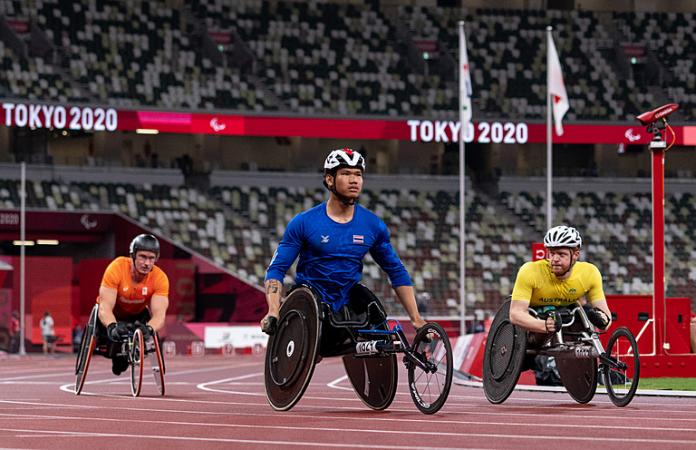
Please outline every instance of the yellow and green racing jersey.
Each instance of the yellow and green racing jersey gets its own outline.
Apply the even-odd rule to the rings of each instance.
[[[571,305],[584,296],[590,303],[605,299],[600,271],[592,263],[578,261],[574,265],[568,279],[560,280],[552,273],[549,261],[544,259],[533,262],[527,262],[519,269],[512,294],[512,300],[529,301],[530,307],[557,306],[561,307]]]

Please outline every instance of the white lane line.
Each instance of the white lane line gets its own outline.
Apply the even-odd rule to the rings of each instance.
[[[120,438],[153,439],[169,441],[217,442],[228,443],[263,445],[315,447],[320,447],[382,449],[393,449],[395,445],[379,445],[371,444],[367,445],[334,443],[330,442],[290,441],[266,440],[236,439],[226,438],[210,438],[179,436],[171,436],[136,434],[115,433],[65,432],[58,431],[0,428],[0,431],[7,431],[21,433],[35,433],[41,436],[31,435],[17,435],[25,438],[33,436],[43,438],[47,435],[54,437],[109,437]],[[410,450],[422,450],[423,446],[414,447],[408,446],[399,446],[399,448]],[[444,450],[458,450],[462,447],[455,447],[453,448],[441,448]]]
[[[66,372],[58,372],[58,374],[54,371],[49,374],[34,375],[24,376],[11,377],[7,378],[0,378],[0,383],[12,381],[20,381],[39,378],[53,377],[66,376]],[[103,371],[97,372],[105,374],[109,372]]]
[[[435,431],[368,429],[331,428],[325,427],[311,427],[292,425],[238,424],[202,422],[155,420],[148,420],[148,424],[174,425],[198,427],[239,428],[289,430],[328,431],[332,432],[341,431],[361,433],[380,433],[391,434],[395,433],[425,435],[464,436],[467,433],[462,433]],[[11,413],[0,413],[0,417],[4,417],[10,420],[42,419],[47,420],[115,422],[142,423],[142,420],[118,418],[90,417],[43,414],[27,414],[19,415]],[[630,430],[639,431],[644,430],[668,432],[687,432],[696,433],[696,428],[627,426],[581,424],[574,424],[572,429],[581,429]],[[527,429],[538,422],[515,423],[507,422],[473,421],[428,421],[428,424],[439,422],[446,424],[452,424],[474,426],[484,426],[519,427]],[[544,426],[547,428],[555,428],[568,429],[568,424],[550,424]],[[229,415],[255,416],[268,417],[268,415],[258,414],[235,413]],[[313,418],[327,418],[327,416],[313,416]],[[395,423],[401,421],[392,419]],[[421,419],[415,422],[423,423]],[[292,419],[296,416],[287,416]],[[304,415],[303,418],[312,417]]]
[[[266,398],[266,392],[249,392],[218,388],[214,388],[209,386],[230,383],[233,387],[235,384],[229,382],[253,376],[263,376],[263,373],[257,373],[245,376],[222,379],[199,384],[197,388],[205,391],[226,394],[261,397]],[[332,396],[325,397],[316,395],[305,395],[301,398],[304,400],[327,400],[333,402],[339,401],[346,402],[353,402],[362,404],[362,401],[357,397],[353,396],[344,398]],[[411,402],[403,400],[395,400],[392,404],[411,404]],[[411,394],[401,392],[397,392],[396,396],[406,396]],[[352,388],[345,389],[343,388],[336,388],[353,392]]]
[[[430,432],[424,431],[413,432],[400,430],[380,430],[310,427],[296,427],[242,426],[246,428],[266,428],[297,431],[298,430],[316,431],[347,432],[361,434],[391,434],[395,435],[414,434],[419,436],[428,435],[455,437],[474,437],[498,439],[563,441],[600,442],[611,442],[644,444],[649,443],[666,445],[671,444],[693,445],[693,440],[675,439],[613,437],[581,436],[565,436],[561,434],[553,436],[516,434],[478,433]],[[143,439],[180,440],[212,442],[230,442],[260,444],[319,446],[360,448],[394,448],[393,444],[389,446],[376,445],[346,444],[327,442],[270,441],[262,440],[218,438],[207,438],[183,436],[110,433],[82,432],[54,430],[41,430],[0,428],[0,431],[6,431],[28,433],[63,435],[89,437],[129,437]],[[400,446],[398,448],[417,449],[422,449],[423,446],[416,447]]]
[[[229,365],[183,370],[174,372],[168,372],[165,376],[165,387],[170,384],[167,380],[172,376],[176,376],[187,375],[197,373],[213,372],[221,370],[237,369],[257,365],[256,363],[247,363],[243,364]],[[111,378],[98,380],[86,381],[84,386],[98,384],[112,384],[124,382],[129,383],[128,381],[122,378],[115,378],[113,375]],[[75,393],[75,386],[74,381],[60,386],[59,389],[62,391],[73,394]],[[80,394],[85,396],[103,395],[108,396],[108,394],[100,394],[84,391]]]
[[[21,401],[0,400],[4,404],[38,405],[45,407],[99,410],[116,410],[140,412],[165,413],[217,416],[269,417],[269,412],[255,413],[247,410],[243,412],[225,411],[218,412],[195,410],[142,408],[111,406],[106,407],[86,405],[52,404],[21,402]],[[500,420],[510,416],[529,418],[531,422],[512,422],[508,421],[497,423],[501,426],[509,425],[527,427],[534,426],[546,417],[558,417],[558,411],[554,414],[525,413],[489,413],[473,410],[469,412],[461,412],[457,414],[468,414],[494,416]],[[309,414],[294,410],[292,414],[288,413],[277,413],[279,418],[284,417],[295,419],[325,420],[334,419],[364,422],[366,416],[355,416],[335,415],[330,412],[323,412],[317,415]],[[618,429],[633,429],[640,430],[653,428],[638,426],[633,427],[594,425],[590,423],[588,419],[604,420],[607,416],[597,416],[589,417],[585,414],[563,414],[564,419],[572,420],[578,419],[574,427],[593,429],[597,428]],[[490,421],[479,422],[460,420],[443,420],[438,417],[453,417],[453,413],[440,414],[427,418],[427,423],[447,425],[495,424]],[[422,424],[424,419],[420,417],[416,419],[401,416],[397,418],[382,417],[374,415],[368,418],[370,422],[400,423],[405,422]],[[685,422],[692,423],[696,422],[696,418],[623,417],[622,419],[649,421]],[[209,404],[207,403],[221,404],[229,406],[263,406],[267,408],[267,404],[252,404],[241,402],[217,402],[173,399],[180,402]],[[359,413],[367,411],[363,408],[331,406],[332,410],[350,411]],[[390,408],[391,412],[415,413],[413,408],[407,409]],[[303,405],[301,409],[317,409],[326,410],[326,406],[313,406]],[[551,424],[547,426],[563,429],[569,425],[565,422],[561,424]],[[657,430],[676,431],[682,428],[673,428],[653,427]],[[4,414],[16,419],[25,416],[18,413]],[[696,431],[696,428],[687,428],[682,431]]]
[[[244,376],[211,381],[197,385],[199,389],[211,392],[247,396],[266,397],[265,392],[249,392],[219,388],[215,388],[210,386],[224,384],[234,380],[255,376],[261,376],[264,374],[261,372]],[[360,401],[357,397],[342,398],[333,396],[327,397],[315,395],[304,395],[302,400],[327,400],[332,402],[341,401],[347,402]],[[524,400],[558,404],[562,400],[556,396],[553,398],[545,398],[523,397],[515,396],[510,400]],[[337,386],[337,384],[346,380],[347,376],[345,375],[333,380],[327,384],[330,388],[352,392],[352,387],[345,387]],[[458,395],[450,393],[447,399],[480,400],[484,399],[482,395],[470,396]],[[451,407],[462,406],[469,406],[467,405],[452,404],[450,401],[445,407],[446,412],[452,412]],[[592,404],[599,404],[614,405],[610,401],[593,400]],[[410,395],[408,392],[399,392],[397,389],[396,397],[406,397]],[[407,400],[395,400],[393,404],[412,404]],[[692,410],[678,410],[671,409],[663,412],[695,412]],[[506,407],[529,408],[529,406],[508,404]],[[557,411],[556,406],[533,406],[546,409],[553,408]],[[615,413],[610,413],[613,418]],[[490,414],[496,415],[499,413],[491,413]],[[336,407],[335,403],[332,407]]]
[[[328,387],[334,389],[350,391],[354,391],[352,390],[354,389],[341,386],[338,386],[338,384],[344,382],[342,381],[348,380],[348,375],[344,375],[328,383],[327,384]]]

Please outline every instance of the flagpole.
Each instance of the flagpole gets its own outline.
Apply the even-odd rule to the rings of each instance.
[[[26,355],[25,341],[26,335],[26,320],[25,316],[26,312],[25,286],[26,271],[25,273],[26,261],[25,253],[26,251],[26,162],[22,161],[20,168],[21,172],[20,191],[20,239],[21,243],[20,248],[20,324],[19,348],[18,351],[19,355]]]
[[[552,137],[551,84],[551,74],[550,67],[551,63],[549,50],[552,37],[552,26],[547,26],[547,96],[547,162],[546,179],[547,183],[546,190],[546,219],[547,229],[551,228],[553,223],[552,212],[552,206],[553,202],[552,193]]]
[[[466,238],[466,231],[465,227],[466,211],[465,172],[465,138],[468,126],[471,119],[471,100],[470,102],[471,89],[469,76],[468,59],[466,51],[466,41],[464,31],[464,22],[459,20],[459,74],[460,84],[459,107],[460,130],[459,141],[459,205],[460,217],[459,238],[460,296],[460,335],[466,335],[466,268],[465,264]]]

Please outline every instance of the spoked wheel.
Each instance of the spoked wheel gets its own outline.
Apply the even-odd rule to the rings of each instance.
[[[600,357],[602,374],[607,392],[612,402],[617,406],[622,407],[628,405],[633,399],[639,383],[640,361],[636,340],[630,331],[625,326],[615,330],[611,335],[607,344],[606,353]]]
[[[129,349],[129,357],[131,369],[131,391],[133,396],[136,397],[140,395],[142,384],[144,360],[145,353],[143,333],[141,329],[137,328],[134,332],[132,338],[132,343]]]
[[[75,374],[76,374],[75,392],[76,396],[80,394],[83,387],[93,352],[94,352],[96,345],[95,327],[97,318],[98,307],[96,305],[93,309],[87,324],[83,333],[76,362]]]
[[[447,334],[439,324],[433,323],[428,323],[419,330],[414,339],[412,346],[414,356],[426,367],[422,367],[418,364],[405,358],[408,374],[409,389],[413,400],[417,408],[423,413],[432,414],[440,410],[446,401],[451,387],[453,371],[453,355],[451,345]]]
[[[166,371],[164,363],[163,355],[161,351],[161,347],[159,343],[159,338],[156,332],[150,339],[154,340],[153,341],[154,349],[154,357],[151,361],[153,374],[156,386],[160,395],[164,396],[165,392],[164,376]]]

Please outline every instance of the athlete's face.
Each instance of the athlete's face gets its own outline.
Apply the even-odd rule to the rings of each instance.
[[[134,262],[136,272],[142,275],[146,275],[151,272],[157,259],[157,255],[153,252],[140,250],[136,254]]]
[[[357,199],[361,192],[363,184],[363,174],[360,169],[346,168],[337,169],[336,175],[333,180],[335,184],[336,190],[339,194],[343,195],[349,198],[353,198]],[[332,183],[329,179],[328,183]]]
[[[549,259],[551,270],[556,276],[561,276],[567,273],[571,266],[579,257],[579,249],[563,248],[548,248],[549,255]]]

